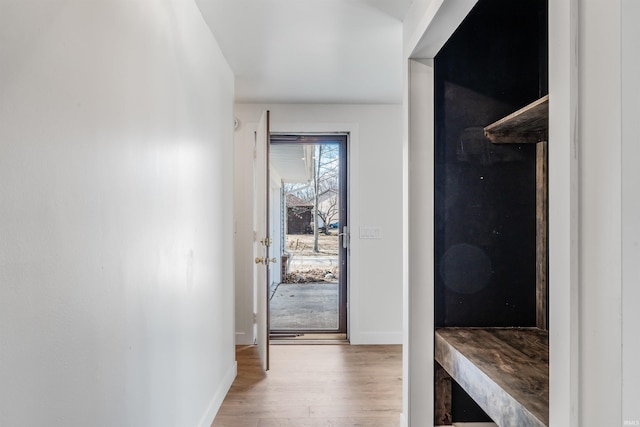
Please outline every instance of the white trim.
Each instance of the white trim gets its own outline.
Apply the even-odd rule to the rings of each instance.
[[[578,7],[577,0],[555,0],[549,2],[549,91],[550,97],[549,138],[549,277],[550,373],[550,425],[576,427],[581,424],[579,418],[579,321],[578,317],[579,299],[578,247],[579,243],[578,186],[578,64],[577,51]]]
[[[454,427],[497,427],[497,424],[493,423],[454,423]]]
[[[406,203],[408,226],[411,232],[406,235],[406,247],[408,267],[407,276],[404,282],[404,298],[406,334],[405,338],[406,368],[407,418],[410,425],[422,424],[426,419],[429,424],[434,421],[433,387],[434,379],[433,364],[424,361],[434,361],[434,259],[433,255],[434,239],[433,221],[434,217],[433,197],[434,193],[434,86],[433,59],[409,61],[408,109],[408,138],[405,149],[406,183],[406,192],[408,199]]]
[[[427,9],[419,28],[423,28],[420,36],[414,35],[417,39],[413,45],[411,52],[408,56],[411,58],[434,58],[438,52],[450,37],[470,11],[474,7],[478,0],[439,0],[431,3]]]
[[[398,345],[403,344],[402,332],[360,332],[350,337],[350,343],[353,345]]]
[[[414,37],[412,44],[405,46],[405,68],[404,119],[405,125],[403,143],[403,256],[404,260],[403,269],[403,413],[407,426],[433,426],[434,419],[433,386],[434,377],[433,364],[424,361],[434,360],[433,342],[434,338],[434,307],[433,284],[434,270],[433,247],[434,237],[433,224],[434,212],[433,199],[434,185],[433,181],[434,161],[433,154],[434,132],[434,119],[433,58],[475,4],[476,0],[452,0],[445,2],[438,0],[430,4],[418,26],[422,33]],[[410,59],[416,55],[430,55],[423,59]]]
[[[359,156],[359,123],[309,123],[283,122],[271,121],[270,134],[346,134],[348,138],[347,143],[347,152],[348,160],[347,177],[348,187],[347,191],[348,217],[347,222],[351,231],[359,229],[359,210],[358,189],[360,185]],[[350,248],[347,253],[348,272],[347,287],[348,292],[347,323],[347,337],[351,338],[352,334],[358,335],[358,329],[359,325],[358,318],[360,310],[356,296],[359,290],[358,284],[359,258],[359,239],[350,239]],[[252,134],[253,130],[257,127],[257,123],[247,123],[248,134]],[[236,332],[236,340],[242,333]]]
[[[359,167],[359,123],[305,123],[277,122],[273,121],[271,133],[276,134],[319,133],[325,134],[338,133],[348,135],[347,148],[348,163],[347,174],[348,187],[347,192],[348,217],[347,222],[350,230],[359,230],[359,203],[357,190],[360,186],[359,178],[360,174]],[[360,306],[355,296],[359,294],[358,278],[359,264],[359,239],[350,239],[350,247],[347,253],[348,274],[347,283],[347,336],[350,340],[353,334],[358,335]]]
[[[254,342],[253,337],[249,335],[244,332],[235,332],[235,344],[238,345],[252,345]]]
[[[213,422],[231,386],[237,375],[237,362],[234,362],[227,371],[214,396],[198,424],[199,427],[209,427]]]
[[[578,282],[578,180],[577,144],[578,90],[577,40],[578,0],[555,0],[549,2],[550,149],[550,211],[549,215],[550,233],[550,351],[550,425],[578,427],[579,423],[579,340],[578,307],[579,303]],[[416,212],[413,203],[425,194],[411,192],[412,177],[405,170],[404,199],[405,219],[410,226],[404,230],[404,259],[426,259],[428,265],[410,263],[404,266],[405,353],[403,364],[405,382],[403,410],[409,425],[433,425],[431,412],[411,401],[431,402],[432,390],[425,396],[412,388],[417,384],[418,389],[429,373],[418,369],[412,362],[415,346],[424,346],[418,339],[432,343],[432,329],[426,324],[416,324],[411,308],[415,303],[413,296],[412,279],[420,269],[432,267],[433,259],[425,245],[421,248],[410,247],[409,236],[415,234],[417,225],[410,221]],[[460,10],[448,10],[442,5],[460,6],[464,0],[434,0],[425,11],[415,32],[409,36],[410,43],[405,46],[405,58],[426,54],[435,55],[444,41],[443,34],[454,30],[461,21]],[[415,130],[410,119],[409,105],[414,88],[407,83],[405,87],[404,108],[405,120],[404,165],[414,158],[411,143]],[[433,134],[433,123],[430,119],[428,123],[417,123],[428,128],[424,132]],[[418,349],[422,353],[430,351],[426,346]],[[433,376],[432,366],[427,368]]]

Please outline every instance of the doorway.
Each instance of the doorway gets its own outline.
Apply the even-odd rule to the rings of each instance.
[[[270,146],[271,205],[270,212],[274,254],[282,261],[271,266],[271,281],[269,288],[270,337],[276,339],[308,339],[329,338],[346,339],[348,282],[347,265],[348,246],[347,159],[347,134],[282,134],[270,136]]]

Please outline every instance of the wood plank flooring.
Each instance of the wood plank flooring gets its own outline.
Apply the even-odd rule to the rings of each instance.
[[[301,345],[272,345],[270,350],[271,368],[266,374],[261,370],[255,346],[237,347],[238,374],[211,427],[398,427],[402,404],[402,346]]]

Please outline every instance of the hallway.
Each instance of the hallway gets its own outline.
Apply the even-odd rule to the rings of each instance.
[[[237,347],[238,375],[220,409],[212,427],[398,427],[402,401],[402,351],[400,345],[382,346],[321,345],[272,345],[270,349],[271,370],[266,374],[261,371],[256,346],[241,346]]]

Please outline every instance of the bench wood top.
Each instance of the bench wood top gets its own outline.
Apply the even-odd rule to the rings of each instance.
[[[537,328],[443,328],[437,330],[435,336],[435,359],[500,427],[509,427],[548,426],[549,387],[548,332]]]

